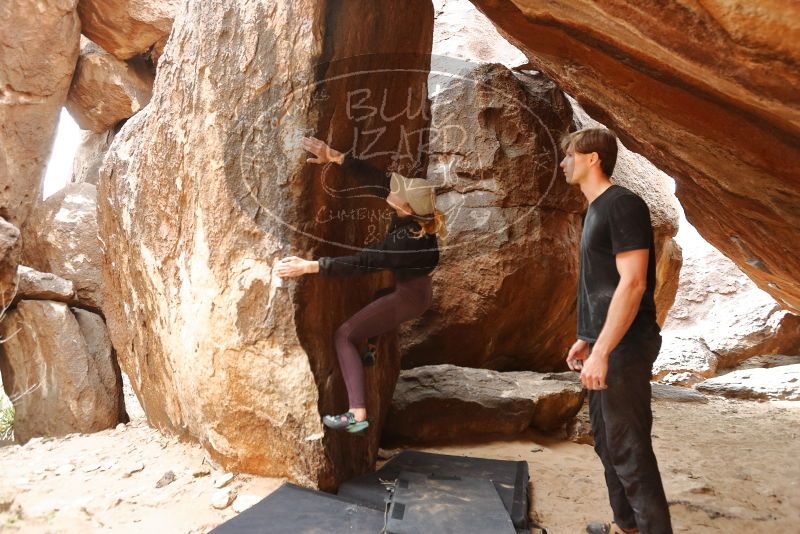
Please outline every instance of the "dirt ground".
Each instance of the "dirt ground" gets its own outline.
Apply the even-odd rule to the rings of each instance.
[[[223,473],[208,465],[199,446],[176,442],[139,422],[100,433],[34,441],[24,446],[0,447],[0,531],[32,533],[138,532],[202,533],[236,514],[230,506],[220,511],[210,505]],[[655,401],[654,443],[665,483],[676,532],[709,533],[753,532],[800,533],[800,402],[758,402],[717,399],[705,405]],[[581,533],[586,521],[610,518],[601,466],[591,447],[533,433],[514,440],[423,449],[444,453],[529,461],[533,485],[533,513],[552,534]],[[279,486],[283,480],[238,474],[225,487],[242,499],[264,497]],[[173,481],[157,489],[157,484],[170,471],[175,475]]]

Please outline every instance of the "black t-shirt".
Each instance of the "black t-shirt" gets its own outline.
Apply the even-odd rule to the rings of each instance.
[[[577,299],[578,319],[578,338],[594,344],[605,322],[612,297],[620,280],[616,265],[615,254],[636,249],[649,249],[647,276],[647,286],[642,298],[637,315],[622,341],[645,338],[659,333],[654,299],[655,283],[655,256],[654,241],[649,209],[641,198],[629,190],[618,185],[612,185],[590,204],[585,218],[580,247],[580,268]]]

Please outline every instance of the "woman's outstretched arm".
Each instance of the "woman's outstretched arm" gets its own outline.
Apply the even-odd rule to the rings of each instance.
[[[344,154],[330,147],[322,140],[312,137],[303,137],[301,142],[304,149],[314,154],[314,158],[307,158],[307,162],[322,164],[331,162],[341,165],[344,172],[353,177],[360,183],[371,188],[376,196],[380,198],[386,198],[391,190],[389,186],[391,174],[381,170],[360,159],[348,154]]]

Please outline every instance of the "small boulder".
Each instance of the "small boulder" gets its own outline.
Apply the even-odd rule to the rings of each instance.
[[[695,386],[697,390],[707,394],[724,396],[729,398],[754,399],[800,400],[800,364],[795,364],[770,368],[746,369],[736,371],[701,382]]]
[[[154,70],[151,64],[143,58],[136,58],[126,61],[119,60],[89,40],[84,38],[81,45],[81,52],[69,92],[67,103],[67,109],[80,127],[99,134],[108,130],[121,121],[132,116],[148,104],[152,95],[152,88],[154,80]]]
[[[17,291],[16,300],[48,300],[69,303],[73,302],[76,298],[75,289],[73,282],[60,277],[52,273],[44,273],[23,265],[20,265],[17,270],[19,278],[19,283]]]

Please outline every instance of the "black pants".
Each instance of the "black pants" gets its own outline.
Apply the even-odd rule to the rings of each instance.
[[[645,340],[621,343],[611,352],[606,382],[608,389],[589,392],[590,419],[595,441],[595,449],[603,464],[610,502],[617,525],[624,528],[639,528],[642,534],[672,534],[669,510],[651,440],[652,417],[650,380],[652,367],[661,345],[660,334]]]

